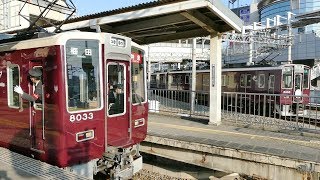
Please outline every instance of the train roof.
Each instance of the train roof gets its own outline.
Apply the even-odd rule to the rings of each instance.
[[[71,39],[99,39],[101,42],[106,39],[106,36],[119,36],[120,38],[120,35],[118,35],[107,33],[84,32],[76,31],[67,31],[69,32],[64,32],[53,35],[31,39],[17,41],[4,43],[0,43],[0,52],[16,50],[28,49],[33,48],[45,47],[57,45],[65,45],[68,40]],[[122,36],[121,37],[127,40],[131,39],[126,37]]]
[[[144,47],[143,46],[138,44],[138,43],[132,41],[131,43],[132,49],[140,50],[141,51],[145,52]]]

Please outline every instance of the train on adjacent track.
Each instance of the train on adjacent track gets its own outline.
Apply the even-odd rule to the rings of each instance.
[[[222,108],[235,107],[251,107],[258,112],[258,107],[262,107],[262,104],[267,103],[272,111],[283,116],[291,116],[304,114],[306,113],[301,106],[307,105],[309,102],[310,90],[310,67],[302,64],[282,64],[284,65],[264,66],[251,66],[239,68],[223,68],[222,71],[221,87],[223,96],[222,99],[224,107]],[[156,72],[151,75],[150,86],[153,89],[179,90],[190,91],[190,87],[192,73],[191,70],[176,70],[178,71]],[[208,105],[210,85],[210,73],[209,69],[196,71],[196,88],[197,94],[200,94],[196,100],[199,104]],[[189,96],[185,96],[188,102],[189,100]],[[264,94],[266,98],[262,98]]]
[[[59,167],[68,169],[91,178],[98,173],[105,174],[111,178],[128,178],[142,168],[142,157],[139,153],[139,144],[146,136],[147,132],[148,108],[146,88],[146,69],[143,49],[129,38],[115,34],[72,31],[52,35],[23,40],[19,39],[4,40],[0,45],[0,125],[0,145],[11,150],[40,160]],[[29,69],[39,69],[42,73],[42,87],[41,101],[27,101],[14,91],[14,86],[20,86],[26,94],[34,94],[35,87],[29,80],[28,73]]]

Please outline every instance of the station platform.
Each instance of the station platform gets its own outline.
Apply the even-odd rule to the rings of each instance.
[[[220,126],[208,125],[208,120],[204,119],[185,117],[181,117],[174,115],[166,115],[155,113],[149,113],[148,135],[157,136],[192,142],[228,148],[234,148],[234,149],[250,151],[267,154],[308,161],[316,162],[320,162],[320,135],[311,135],[301,134],[298,132],[290,132],[286,131],[280,132],[269,131],[255,128],[241,127],[222,123]]]
[[[88,178],[69,172],[55,166],[50,165],[46,163],[30,158],[8,150],[4,148],[0,148],[0,180],[45,180],[43,179],[50,180],[48,179],[57,180],[87,180]]]
[[[318,134],[305,134],[295,131],[277,131],[265,130],[256,128],[242,127],[222,122],[220,126],[208,125],[208,119],[193,118],[159,113],[149,113],[148,135],[146,139],[142,144],[145,153],[158,154],[163,157],[168,156],[175,158],[179,161],[188,162],[212,169],[219,168],[228,170],[232,172],[258,174],[269,179],[298,179],[305,176],[309,173],[319,177],[320,165],[320,139]],[[171,154],[167,153],[169,150]]]

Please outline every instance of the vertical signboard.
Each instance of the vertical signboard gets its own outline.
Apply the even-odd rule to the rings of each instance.
[[[215,85],[215,66],[213,63],[212,68],[212,87],[216,86]]]

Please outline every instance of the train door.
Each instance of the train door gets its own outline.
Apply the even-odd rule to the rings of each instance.
[[[130,88],[129,67],[129,62],[121,61],[107,60],[106,72],[107,80],[107,122],[108,132],[107,141],[109,145],[117,146],[121,146],[125,144],[129,140],[130,136],[130,113],[129,106],[130,108],[129,99]]]
[[[302,96],[302,90],[303,78],[303,74],[301,73],[295,73],[294,80],[294,95],[300,96],[301,94]]]
[[[40,153],[44,153],[43,149],[44,145],[43,143],[44,139],[44,105],[43,107],[44,101],[44,96],[43,98],[44,93],[43,90],[44,90],[42,82],[43,82],[43,76],[41,76],[40,80],[41,85],[40,85],[42,93],[35,102],[29,102],[30,104],[30,121],[31,143],[31,150]],[[42,73],[42,63],[40,62],[31,62],[29,67],[35,69],[40,69]],[[29,94],[31,95],[35,94],[35,91],[38,84],[34,84],[30,81],[29,90]],[[28,79],[30,79],[29,76]]]

